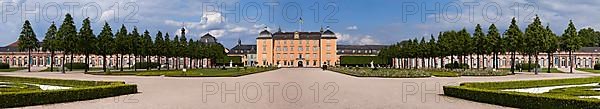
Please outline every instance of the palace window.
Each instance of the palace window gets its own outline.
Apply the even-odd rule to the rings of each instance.
[[[299,46],[298,51],[303,51],[303,49],[304,48],[300,47]]]
[[[293,51],[294,49],[294,47],[290,47],[290,51]]]

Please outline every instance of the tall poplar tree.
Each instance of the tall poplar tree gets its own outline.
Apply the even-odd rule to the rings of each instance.
[[[95,45],[96,41],[96,38],[91,27],[90,21],[89,18],[85,18],[83,22],[82,28],[80,28],[80,31],[79,36],[80,40],[78,40],[78,47],[76,48],[80,48],[79,51],[84,54],[85,54],[85,62],[88,67],[85,67],[85,71],[83,72],[87,73],[89,69],[89,55],[95,52],[97,47],[92,45]]]
[[[530,24],[528,26],[525,31],[525,42],[524,42],[526,46],[525,54],[527,54],[530,58],[528,59],[528,63],[530,67],[532,66],[531,61],[531,56],[534,55],[535,59],[535,64],[533,64],[534,69],[535,67],[536,69],[539,64],[538,61],[538,53],[542,51],[541,49],[542,43],[540,43],[544,40],[542,36],[545,34],[545,30],[541,23],[541,22],[538,16],[536,15],[533,22]],[[538,74],[538,70],[534,70],[535,74]],[[529,71],[532,69],[531,68],[527,70]]]
[[[543,35],[543,40],[541,40],[542,45],[541,48],[547,55],[548,65],[547,73],[551,73],[550,70],[552,65],[551,60],[552,60],[551,55],[552,57],[553,53],[557,52],[559,46],[559,42],[558,38],[552,31],[549,27],[548,25],[547,25]]]
[[[128,33],[127,29],[123,23],[121,26],[121,27],[117,33],[116,32],[115,39],[115,45],[116,43],[115,53],[119,54],[119,62],[118,62],[120,67],[120,71],[123,71],[123,55],[128,54],[129,50],[129,42]]]
[[[577,30],[572,21],[573,20],[570,20],[567,28],[565,29],[563,34],[562,35],[562,40],[563,42],[561,46],[561,50],[568,52],[569,52],[569,59],[570,69],[570,73],[573,73],[574,59],[572,55],[572,52],[581,48],[582,47],[582,43],[581,39],[578,35]]]
[[[496,24],[491,24],[489,28],[488,27],[487,39],[489,39],[488,42],[487,46],[485,48],[492,51],[489,52],[492,52],[493,56],[493,68],[496,69],[498,68],[498,54],[502,52],[504,47],[504,45],[502,41],[502,37],[501,37],[499,32],[495,25]]]
[[[59,38],[61,47],[60,47],[63,52],[62,68],[62,72],[65,73],[65,68],[66,54],[71,54],[75,51],[74,47],[76,42],[77,33],[75,24],[71,15],[67,13],[65,16],[65,18],[58,31],[57,35]]]
[[[161,31],[158,31],[155,37],[154,50],[155,55],[158,60],[159,65],[158,70],[161,70],[162,64],[161,59],[162,61],[162,58],[165,54],[165,46],[164,42],[165,43],[163,38],[162,33]]]
[[[518,49],[517,49],[519,41],[518,41],[521,36],[522,38],[522,34],[523,34],[519,28],[514,17],[513,18],[509,27],[509,29],[503,34],[506,36],[505,38],[507,51],[511,53],[511,70],[512,74],[514,74],[515,66],[515,51],[516,53]]]
[[[101,55],[103,58],[103,70],[105,73],[110,72],[105,68],[107,67],[106,56],[112,54],[114,50],[114,40],[112,30],[108,23],[106,21],[101,32],[99,35],[98,40],[97,46],[99,47],[98,55]]]
[[[31,52],[39,48],[39,44],[33,29],[32,28],[30,23],[27,19],[23,25],[22,30],[18,39],[18,47],[19,51],[27,51],[28,53],[28,63],[27,61],[28,68],[28,72],[31,72],[32,59]]]
[[[476,27],[475,31],[473,35],[475,40],[474,43],[476,50],[475,52],[477,56],[477,69],[481,68],[480,67],[480,55],[484,55],[485,57],[486,52],[485,45],[488,44],[486,40],[485,34],[484,34],[480,25],[481,24],[477,24]]]
[[[51,72],[54,71],[54,66],[55,60],[54,62],[55,52],[58,51],[59,44],[57,44],[56,33],[57,35],[57,28],[54,22],[53,21],[51,25],[48,29],[43,40],[42,47],[43,51],[50,52],[50,70]]]

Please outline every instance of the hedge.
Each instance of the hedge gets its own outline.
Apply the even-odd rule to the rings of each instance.
[[[445,95],[464,99],[493,104],[512,107],[534,109],[600,109],[600,101],[598,100],[581,99],[565,96],[547,96],[536,94],[530,94],[511,92],[503,92],[496,90],[491,90],[472,88],[468,87],[454,86],[444,86],[443,89]]]
[[[9,69],[10,67],[10,65],[6,63],[0,63],[0,69]]]
[[[218,59],[216,60],[216,64],[223,65],[229,65],[230,62],[232,62],[232,64],[237,65],[243,65],[241,58],[243,57],[240,56],[226,56],[221,59]]]
[[[600,64],[595,64],[593,67],[594,70],[600,70]]]
[[[373,64],[388,64],[391,59],[387,59],[376,56],[341,56],[340,59],[340,64],[343,65],[369,65],[370,67],[370,63],[373,62]]]
[[[460,63],[454,62],[453,63],[449,63],[444,65],[444,68],[451,69],[468,69],[469,67],[469,65],[464,63]]]
[[[517,92],[501,91],[503,89],[511,89],[526,88],[550,86],[567,85],[581,84],[596,83],[600,81],[600,77],[592,77],[588,78],[563,79],[543,80],[516,81],[502,82],[494,82],[472,83],[463,83],[459,86],[443,86],[444,95],[480,102],[488,103],[505,106],[521,108],[551,109],[585,109],[600,108],[600,100],[594,99],[583,99],[576,96],[572,96],[553,94],[534,94]]]
[[[35,78],[13,77],[8,77],[0,76],[0,81],[17,82],[40,83],[51,85],[56,85],[60,83],[63,86],[74,86],[70,89],[60,90],[33,91],[0,93],[0,108],[8,108],[15,107],[36,105],[67,102],[93,99],[116,96],[120,95],[137,93],[137,85],[126,84],[123,82],[110,82],[90,81],[70,80],[48,79]]]
[[[333,67],[326,69],[331,71],[349,75],[359,77],[372,77],[393,78],[418,78],[431,77],[431,73],[423,70],[411,70],[391,69],[379,69],[363,68],[357,67],[353,68],[345,67]]]
[[[535,68],[540,68],[540,65],[539,64],[531,63],[519,63],[521,64],[516,64],[515,67],[515,69],[529,70],[533,70]]]
[[[155,62],[137,62],[134,66],[135,68],[140,69],[154,68],[158,68],[160,65],[159,63]]]
[[[66,63],[64,64],[66,68],[71,69],[85,69],[89,67],[89,65],[85,63]]]

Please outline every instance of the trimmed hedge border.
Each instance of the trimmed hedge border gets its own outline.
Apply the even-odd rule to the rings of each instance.
[[[9,69],[10,67],[10,65],[6,63],[0,63],[0,69]]]
[[[383,73],[379,75],[363,75],[351,72],[352,71],[346,71],[349,70],[373,70],[369,68],[362,69],[364,68],[354,69],[348,69],[341,67],[343,68],[330,68],[326,69],[326,70],[343,74],[356,77],[366,77],[383,78],[427,78],[432,76],[433,75],[429,72],[428,72],[421,70],[414,70],[414,72],[422,71],[423,72],[422,74],[418,74],[416,73],[413,75],[384,75]],[[380,70],[384,70],[382,69],[377,69]],[[388,73],[392,73],[394,72],[390,72]],[[376,69],[375,71],[377,71]],[[373,71],[369,71],[371,72]]]
[[[547,86],[562,85],[586,83],[592,83],[599,80],[598,76],[589,78],[562,79],[548,80],[537,80],[521,81],[499,82],[471,83],[463,83],[459,86],[443,86],[444,94],[447,96],[455,97],[474,101],[518,108],[539,109],[600,109],[600,100],[592,99],[585,99],[572,96],[560,95],[534,94],[516,92],[500,91],[502,89],[523,88]]]
[[[52,84],[57,85],[62,82],[62,86],[74,86],[70,89],[60,90],[37,91],[15,92],[0,93],[0,108],[6,108],[36,105],[67,102],[85,100],[117,96],[121,95],[137,93],[137,85],[127,84],[123,82],[112,82],[90,81],[70,80],[48,79],[37,78],[15,77],[10,77],[0,76],[0,81],[12,81],[34,83]]]
[[[600,109],[600,101],[596,100],[588,100],[572,98],[572,97],[547,96],[532,94],[513,93],[509,92],[503,92],[492,90],[481,89],[465,87],[457,86],[444,86],[443,90],[445,95],[474,101],[487,103],[505,106],[521,108],[534,109]]]

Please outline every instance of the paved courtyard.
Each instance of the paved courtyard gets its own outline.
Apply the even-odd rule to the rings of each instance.
[[[457,85],[462,82],[528,80],[585,77],[600,75],[590,74],[545,74],[535,75],[527,73],[515,75],[498,77],[452,77],[414,78],[360,78],[318,69],[306,68],[285,68],[278,70],[238,77],[183,78],[169,77],[110,76],[87,75],[80,73],[69,73],[65,74],[57,73],[0,73],[0,75],[7,76],[39,77],[48,78],[90,80],[123,81],[132,84],[137,84],[140,93],[136,94],[92,100],[54,104],[27,107],[23,108],[79,109],[117,108],[122,109],[142,109],[167,108],[171,109],[182,108],[234,109],[249,108],[264,109],[268,108],[283,109],[313,109],[317,108],[332,109],[342,108],[347,109],[396,109],[400,108],[407,109],[471,109],[494,108],[507,108],[500,106],[475,102],[443,96],[442,85]]]

